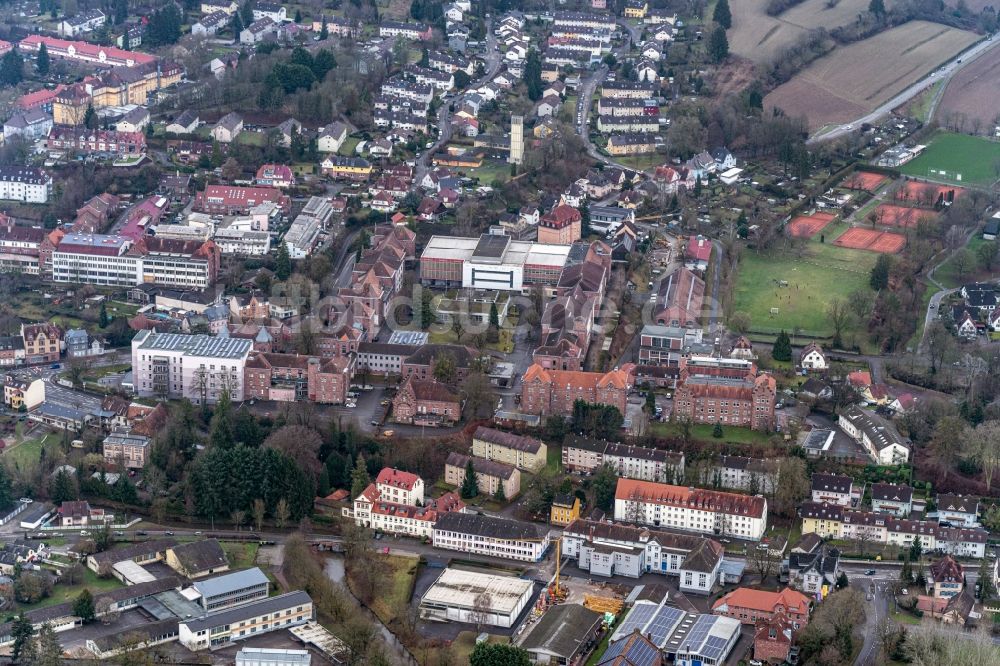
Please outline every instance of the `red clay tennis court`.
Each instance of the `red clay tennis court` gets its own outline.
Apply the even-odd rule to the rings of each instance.
[[[789,236],[799,238],[810,238],[818,233],[829,224],[832,220],[836,218],[835,214],[823,212],[817,212],[807,216],[797,216],[788,223],[787,228]]]
[[[936,219],[937,215],[935,212],[917,208],[887,204],[881,204],[875,208],[876,221],[881,225],[909,228],[915,227],[921,219]]]
[[[906,243],[905,237],[899,234],[857,227],[848,230],[833,242],[834,244],[846,248],[868,250],[883,253],[897,253],[902,250]]]
[[[950,192],[954,192],[953,197],[957,197],[963,192],[965,188],[915,181],[906,181],[904,185],[894,193],[894,199],[899,200],[907,200],[919,205],[933,207],[941,195],[947,201]]]
[[[846,188],[856,190],[862,190],[870,192],[874,191],[887,180],[887,177],[881,174],[862,171],[856,171],[843,180],[842,186]]]

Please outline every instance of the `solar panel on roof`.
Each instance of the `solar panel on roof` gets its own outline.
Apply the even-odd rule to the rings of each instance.
[[[657,645],[662,645],[677,625],[679,620],[684,616],[684,612],[676,608],[663,606],[650,624],[646,631],[653,643]]]
[[[621,626],[614,632],[613,639],[629,636],[636,629],[644,630],[646,624],[655,614],[659,606],[651,604],[642,604],[635,606],[625,619]]]

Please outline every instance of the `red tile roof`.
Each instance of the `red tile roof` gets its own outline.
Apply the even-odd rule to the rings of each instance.
[[[634,500],[668,506],[685,507],[743,515],[759,518],[764,515],[766,508],[766,500],[762,497],[686,487],[632,479],[619,479],[616,489],[616,500]]]
[[[412,490],[416,483],[420,481],[420,477],[415,474],[387,467],[381,470],[376,480],[376,483],[401,488],[408,490]]]

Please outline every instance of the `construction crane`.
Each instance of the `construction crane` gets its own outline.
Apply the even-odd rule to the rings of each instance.
[[[561,537],[557,537],[555,540],[556,549],[555,556],[556,565],[554,581],[550,584],[549,589],[550,594],[556,602],[564,601],[568,594],[560,588],[561,556]]]

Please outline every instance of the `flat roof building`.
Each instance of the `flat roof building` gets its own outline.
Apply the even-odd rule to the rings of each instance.
[[[268,597],[270,581],[260,568],[254,567],[249,569],[233,572],[196,582],[191,586],[200,595],[197,601],[207,612],[217,611],[248,603]]]
[[[195,619],[181,621],[179,628],[179,642],[193,651],[224,646],[249,637],[305,623],[313,619],[313,603],[310,596],[304,591],[294,591]]]
[[[188,398],[197,404],[216,402],[225,388],[233,401],[243,401],[244,371],[247,358],[252,348],[252,341],[241,338],[218,337],[201,334],[191,335],[153,332],[148,330],[138,332],[132,341],[132,364],[136,392],[138,396],[168,398]]]
[[[236,666],[311,666],[311,654],[305,650],[259,648],[245,647],[236,654]]]
[[[530,604],[533,593],[533,582],[517,577],[446,568],[424,595],[419,606],[421,618],[433,620],[486,624],[508,628],[512,627],[523,610]],[[477,608],[477,600],[489,597],[488,609]]]
[[[569,257],[571,246],[537,243],[513,240],[510,236],[485,234],[477,238],[468,238],[444,236],[432,236],[420,257],[420,278],[422,283],[429,286],[444,286],[515,291],[522,291],[525,285],[536,284],[556,285]]]

